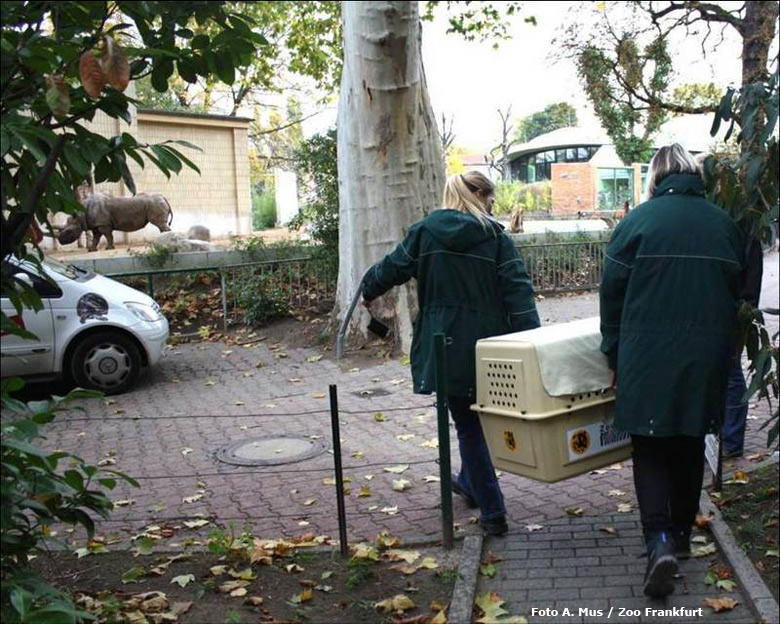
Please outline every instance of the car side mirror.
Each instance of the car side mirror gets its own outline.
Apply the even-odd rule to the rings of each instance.
[[[19,273],[14,274],[14,278],[19,281],[23,282],[29,286],[33,287],[33,281],[31,277],[26,273],[22,272],[17,272]]]

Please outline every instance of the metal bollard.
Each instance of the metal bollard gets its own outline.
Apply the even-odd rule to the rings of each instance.
[[[442,517],[442,543],[445,548],[452,548],[454,541],[450,447],[447,379],[446,368],[445,339],[444,333],[436,333],[434,339],[436,366],[436,394],[439,452]]]
[[[223,271],[220,270],[219,272],[221,288],[221,299],[223,318],[223,330],[226,334],[228,329],[227,307],[227,303],[226,282],[225,277]]]
[[[344,495],[344,487],[340,440],[340,436],[337,394],[337,386],[333,384],[329,385],[330,395],[330,402],[333,448],[336,485],[340,551],[342,557],[346,558],[348,555],[348,550],[346,517]]]

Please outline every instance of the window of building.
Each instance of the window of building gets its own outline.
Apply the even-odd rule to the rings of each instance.
[[[551,179],[551,164],[569,162],[588,162],[600,147],[598,146],[584,146],[580,147],[559,148],[547,150],[522,156],[512,161],[510,168],[512,178],[527,183],[531,183]]]
[[[626,168],[598,168],[598,204],[599,210],[623,210],[627,201],[630,208],[634,206],[634,191],[633,169],[625,167]]]

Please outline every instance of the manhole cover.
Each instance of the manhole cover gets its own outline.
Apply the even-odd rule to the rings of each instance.
[[[350,393],[361,398],[368,398],[382,396],[387,396],[393,394],[382,387],[371,388]]]
[[[299,462],[317,456],[326,450],[326,446],[316,440],[294,435],[269,435],[242,440],[220,448],[216,454],[218,460],[229,464],[246,466],[275,465]]]

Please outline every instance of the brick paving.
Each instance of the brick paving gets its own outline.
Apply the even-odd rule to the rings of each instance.
[[[505,538],[486,538],[483,549],[484,559],[491,551],[504,559],[496,563],[497,573],[493,578],[479,576],[476,595],[495,591],[507,602],[502,606],[512,615],[524,615],[530,624],[574,622],[709,622],[752,623],[756,621],[739,590],[725,592],[706,585],[704,580],[713,556],[681,561],[675,593],[662,601],[643,596],[642,583],[647,559],[641,557],[641,527],[637,513],[625,514],[602,513],[591,516],[554,518],[544,523],[543,528],[530,532],[526,529],[512,530]],[[734,610],[715,615],[703,599],[729,597],[740,603]],[[701,614],[679,611],[677,616],[658,616],[646,610],[702,609]],[[615,530],[614,535],[603,531],[604,526]]]
[[[133,505],[115,510],[110,524],[136,527],[150,520],[178,519],[202,514],[241,526],[246,519],[259,534],[292,535],[312,531],[322,534],[337,535],[334,488],[322,480],[332,476],[333,457],[327,453],[302,462],[272,467],[236,467],[216,461],[215,453],[221,446],[254,436],[274,434],[304,434],[329,443],[328,384],[338,383],[345,474],[353,479],[347,505],[351,538],[374,536],[381,528],[414,536],[431,536],[439,534],[438,482],[426,482],[425,477],[438,474],[438,449],[420,445],[436,438],[436,418],[432,397],[412,394],[408,367],[396,360],[358,369],[326,359],[314,362],[306,360],[320,353],[315,349],[280,349],[283,354],[264,343],[244,347],[213,343],[177,345],[134,391],[111,399],[80,402],[85,411],[63,414],[47,427],[45,446],[77,453],[89,462],[98,462],[111,453],[116,467],[141,480],[141,489],[119,486],[113,498],[134,500]],[[500,477],[513,527],[561,516],[564,507],[581,506],[588,514],[615,511],[617,502],[634,502],[629,461],[620,469],[573,478],[552,486],[505,473]],[[597,296],[589,295],[540,301],[541,318],[554,322],[597,314]],[[759,419],[748,421],[747,453],[762,450],[765,432],[757,432],[766,408],[757,405],[750,410]],[[408,463],[409,469],[400,476],[412,482],[412,488],[402,493],[392,490],[392,480],[400,478],[382,468]],[[471,511],[455,498],[456,519],[464,530],[470,530]],[[357,497],[362,484],[371,487],[370,497]],[[627,492],[621,500],[608,496],[614,488]],[[203,497],[192,503],[181,502],[203,490]],[[384,413],[387,421],[378,422],[373,415]],[[450,447],[457,449],[453,427]],[[457,451],[453,450],[453,464],[458,465]],[[398,506],[397,514],[382,510]]]

